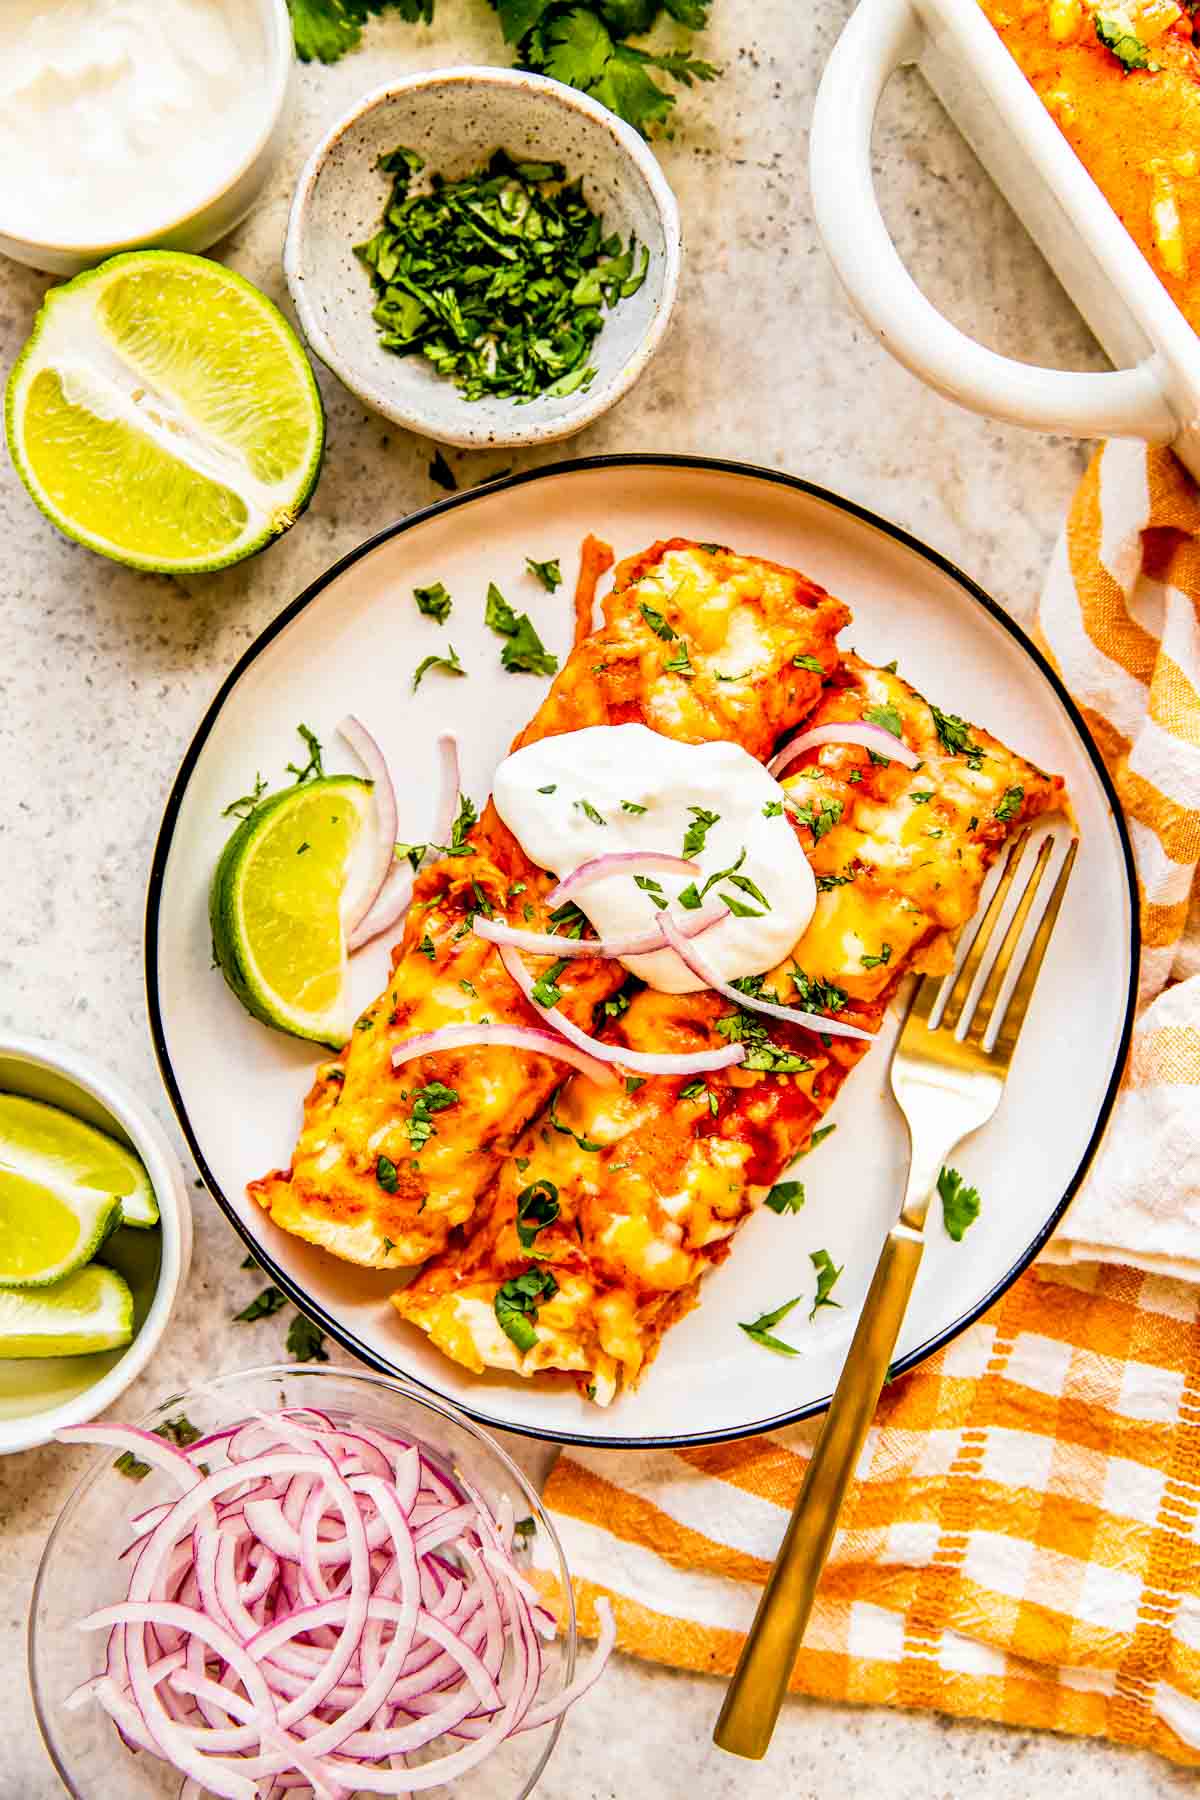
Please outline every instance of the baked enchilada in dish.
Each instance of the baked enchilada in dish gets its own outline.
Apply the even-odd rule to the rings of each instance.
[[[420,1272],[392,1296],[398,1315],[471,1371],[564,1372],[601,1405],[641,1375],[670,1325],[695,1305],[704,1273],[728,1256],[735,1234],[813,1137],[908,970],[948,970],[956,932],[975,910],[985,875],[1011,833],[1064,803],[1063,786],[982,729],[924,699],[897,674],[835,646],[849,609],[797,572],[714,545],[671,539],[619,566],[600,627],[581,638],[534,718],[501,764],[481,819],[467,806],[450,849],[418,878],[386,991],[363,1013],[343,1050],[318,1069],[291,1165],[249,1185],[276,1224],[355,1263]]]

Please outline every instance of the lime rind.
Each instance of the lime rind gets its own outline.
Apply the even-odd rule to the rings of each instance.
[[[124,1347],[132,1341],[134,1329],[134,1304],[130,1287],[114,1269],[91,1263],[48,1288],[35,1290],[0,1289],[0,1360],[82,1355]]]
[[[5,395],[5,428],[11,456],[34,502],[59,530],[100,554],[132,567],[168,573],[201,572],[225,567],[259,551],[293,524],[310,500],[320,470],[325,436],[324,412],[312,368],[294,331],[268,298],[234,272],[208,260],[171,251],[137,251],[116,256],[47,294],[30,336],[10,374]],[[197,345],[180,362],[182,400],[143,374],[154,362],[128,335],[115,340],[103,317],[105,289],[140,271],[162,272],[164,287],[181,270],[236,298],[240,310],[260,324],[265,342],[295,380],[287,386],[297,463],[273,481],[263,481],[266,446],[231,426],[229,443],[213,433],[214,400],[187,364],[197,358]],[[191,546],[185,554],[151,553],[80,521],[34,465],[24,427],[31,407],[54,418],[76,454],[91,460],[76,471],[76,489],[87,497],[76,504],[101,507],[106,478],[122,449],[132,458],[144,495],[185,494],[191,481],[196,505],[179,504],[180,536],[197,527],[197,512],[222,542]],[[96,458],[76,424],[96,409],[100,460],[91,480],[84,479]],[[147,518],[146,506],[110,507],[119,520]],[[294,414],[307,410],[311,424],[307,443],[297,438]],[[169,371],[169,357],[159,357],[154,373],[161,378]],[[45,374],[57,377],[60,394],[41,380]],[[190,413],[187,397],[202,417]],[[246,516],[238,527],[238,506]]]
[[[351,1020],[345,976],[347,959],[339,918],[337,925],[340,954],[338,996],[332,1007],[311,1013],[282,999],[262,973],[245,921],[244,904],[247,877],[264,834],[279,827],[281,813],[300,805],[307,805],[315,792],[338,794],[354,806],[360,829],[368,818],[372,783],[354,776],[331,776],[296,785],[262,801],[234,831],[219,859],[210,888],[209,915],[214,956],[230,989],[253,1017],[282,1032],[337,1049],[347,1040]],[[344,866],[337,871],[339,892],[344,876]]]

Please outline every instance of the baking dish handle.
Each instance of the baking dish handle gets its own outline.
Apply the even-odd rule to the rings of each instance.
[[[1088,437],[1123,436],[1168,443],[1179,430],[1150,363],[1118,371],[1077,373],[1036,367],[1000,355],[980,345],[948,321],[920,291],[906,269],[890,237],[875,195],[871,163],[872,127],[882,92],[900,66],[918,57],[925,31],[911,0],[861,0],[832,52],[819,88],[810,135],[810,176],[816,223],[830,259],[853,304],[883,344],[900,362],[943,395],[977,412],[1034,429]]]

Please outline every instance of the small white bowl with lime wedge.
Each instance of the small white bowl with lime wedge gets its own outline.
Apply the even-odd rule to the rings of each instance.
[[[7,1260],[0,1292],[0,1455],[49,1442],[60,1427],[92,1419],[113,1404],[147,1364],[157,1348],[185,1280],[192,1249],[192,1223],[184,1173],[156,1119],[125,1085],[86,1056],[56,1043],[0,1033],[0,1248]],[[33,1233],[22,1228],[21,1207],[32,1207]]]

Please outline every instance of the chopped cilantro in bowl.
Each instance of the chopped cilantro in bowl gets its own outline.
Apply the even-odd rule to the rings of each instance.
[[[293,300],[310,347],[352,391],[387,417],[439,444],[499,448],[559,440],[597,418],[637,380],[666,331],[681,268],[678,210],[657,159],[638,135],[590,97],[534,72],[474,68],[410,76],[362,101],[315,150],[294,200],[283,261]]]
[[[471,402],[489,396],[525,403],[540,395],[562,397],[591,384],[597,374],[590,348],[604,326],[604,313],[640,290],[649,267],[649,250],[608,231],[584,196],[582,179],[569,179],[563,163],[524,161],[496,148],[486,166],[453,179],[425,171],[421,155],[401,146],[381,158],[378,167],[394,179],[380,228],[354,251],[369,270],[377,299],[373,315],[383,347],[400,355],[420,353]]]

